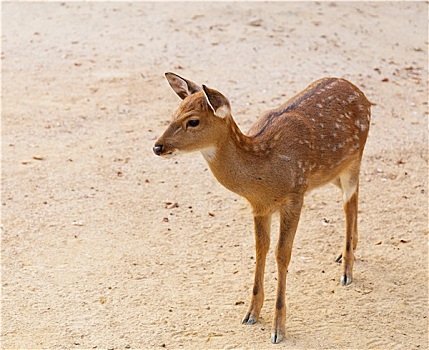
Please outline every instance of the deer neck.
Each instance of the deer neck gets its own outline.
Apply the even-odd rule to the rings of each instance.
[[[225,121],[225,129],[221,136],[215,145],[205,149],[201,152],[214,175],[221,184],[230,190],[241,195],[245,196],[247,187],[249,183],[255,175],[256,168],[253,166],[255,162],[251,162],[253,145],[252,140],[247,136],[242,133],[235,122],[229,115]]]

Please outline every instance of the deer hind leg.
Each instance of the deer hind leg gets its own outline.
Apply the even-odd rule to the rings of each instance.
[[[272,343],[279,343],[283,338],[285,334],[286,312],[286,302],[285,298],[286,288],[286,278],[289,262],[290,264],[293,243],[299,220],[303,202],[303,196],[298,196],[280,209],[280,232],[276,250],[276,255],[278,271],[278,282],[274,317],[272,325],[271,340]]]
[[[251,325],[257,322],[264,300],[264,276],[266,256],[270,245],[270,235],[271,215],[262,216],[258,216],[254,216],[255,237],[256,259],[256,265],[255,270],[253,290],[250,305],[248,310],[242,321],[243,324]]]
[[[346,228],[344,245],[343,247],[342,254],[338,257],[336,261],[342,264],[341,285],[345,286],[351,284],[353,279],[354,251],[357,248],[358,238],[357,219],[358,211],[359,174],[359,165],[349,168],[348,170],[339,176],[335,183],[337,185],[342,189],[343,197],[343,203],[345,215]]]

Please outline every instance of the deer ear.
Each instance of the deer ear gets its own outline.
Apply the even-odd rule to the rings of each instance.
[[[181,99],[185,99],[188,96],[197,92],[201,90],[201,87],[191,81],[185,79],[181,77],[174,73],[168,72],[164,74],[166,78],[172,88]]]
[[[230,104],[227,98],[217,91],[213,89],[211,89],[204,85],[202,85],[203,90],[207,101],[210,107],[215,115],[221,118],[225,118],[226,116],[231,114]]]

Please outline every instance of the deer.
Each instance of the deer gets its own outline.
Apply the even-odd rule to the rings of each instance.
[[[275,253],[277,268],[277,285],[274,314],[271,330],[271,342],[277,344],[286,336],[286,277],[291,257],[293,243],[306,193],[325,184],[331,183],[340,188],[345,216],[345,238],[341,253],[336,260],[341,266],[340,285],[349,286],[353,280],[354,253],[358,242],[358,201],[360,165],[370,125],[371,104],[360,89],[345,79],[327,77],[316,81],[278,107],[264,112],[250,128],[247,134],[242,133],[232,116],[230,102],[222,93],[205,85],[201,86],[174,73],[168,72],[165,76],[170,86],[182,100],[169,125],[155,143],[153,151],[157,156],[172,157],[181,153],[200,151],[216,179],[226,188],[245,198],[249,202],[253,216],[256,255],[253,286],[249,307],[242,321],[246,326],[257,323],[264,301],[264,276],[266,256],[269,249],[271,218],[274,213],[279,212],[280,228]]]

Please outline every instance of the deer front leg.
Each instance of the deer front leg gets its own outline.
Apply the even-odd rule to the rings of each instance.
[[[270,233],[271,215],[261,216],[255,216],[254,217],[255,240],[256,256],[256,263],[253,288],[251,300],[249,308],[245,316],[242,320],[243,324],[251,325],[257,322],[264,300],[264,276],[266,256],[270,245]]]
[[[278,271],[278,280],[276,300],[274,317],[272,327],[271,342],[275,344],[280,342],[283,338],[285,334],[286,314],[286,303],[285,299],[286,287],[286,276],[291,257],[293,243],[299,220],[303,201],[302,196],[294,199],[287,205],[282,208],[280,212],[280,233],[276,250],[276,255]]]

